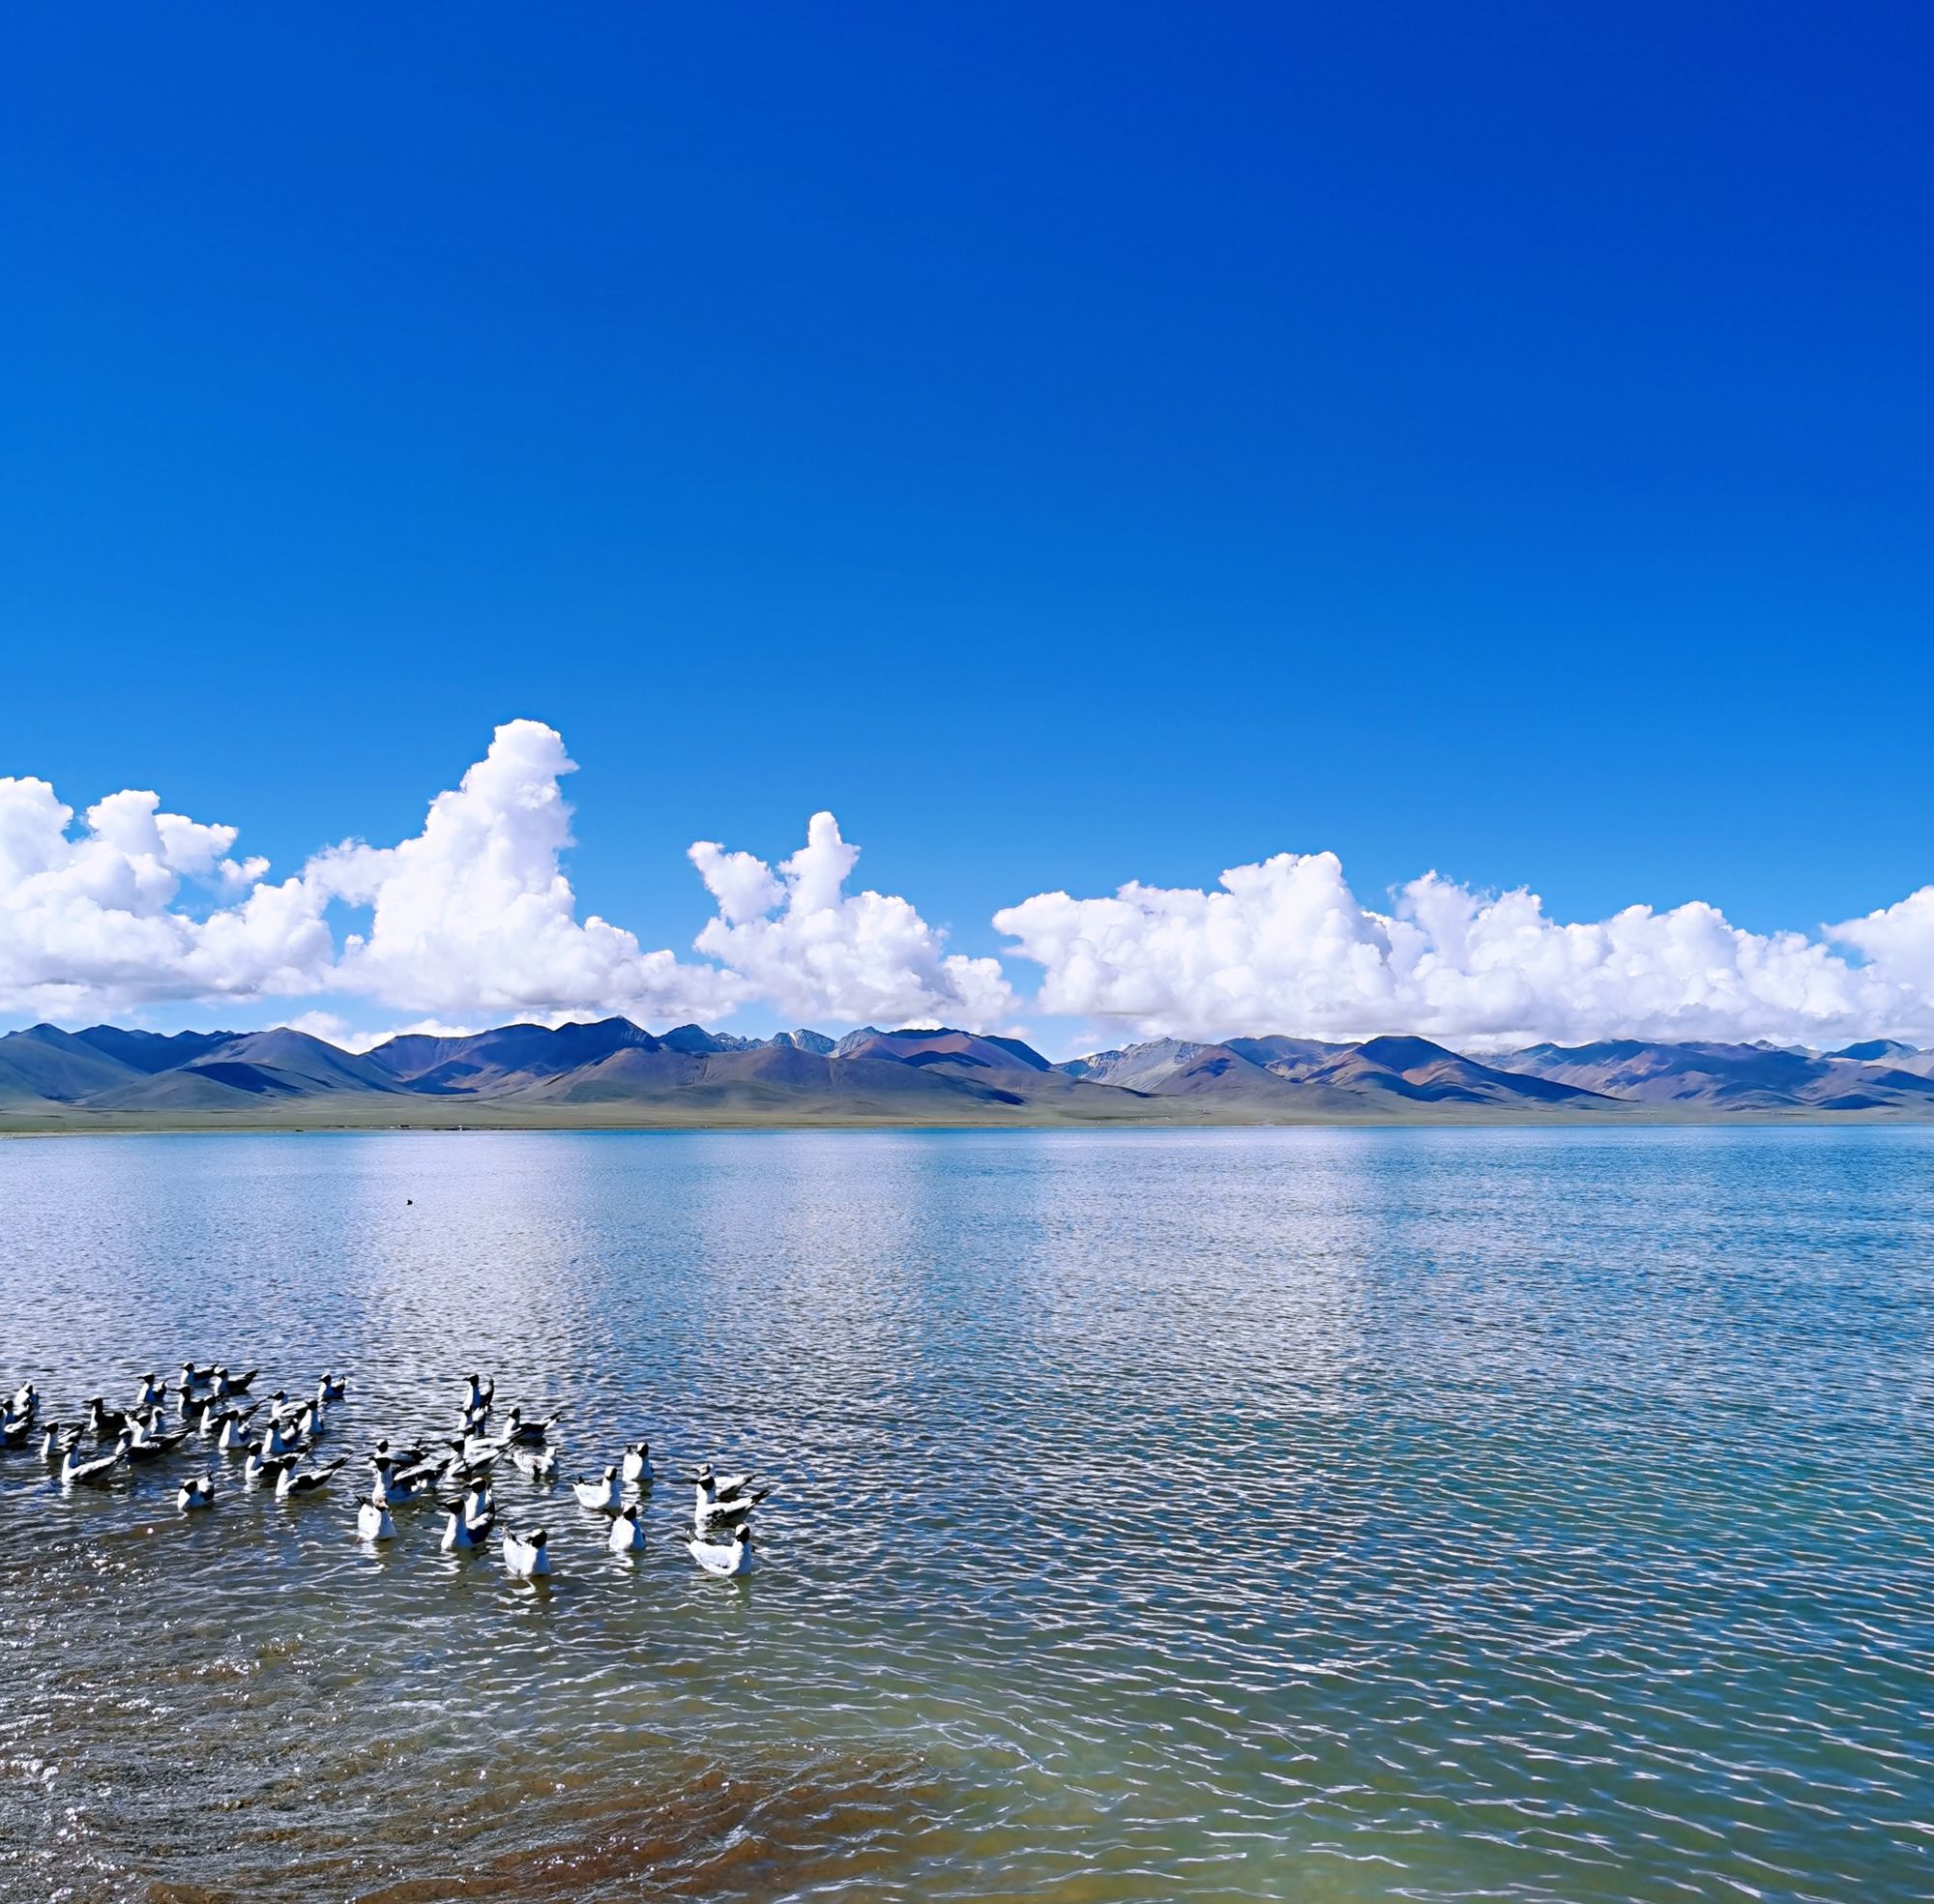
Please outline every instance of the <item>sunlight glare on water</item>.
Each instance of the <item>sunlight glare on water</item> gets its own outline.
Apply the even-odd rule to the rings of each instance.
[[[1792,1129],[153,1136],[0,1142],[0,1383],[34,1378],[55,1417],[191,1357],[263,1368],[255,1392],[348,1371],[330,1451],[453,1426],[464,1370],[494,1372],[500,1402],[564,1412],[565,1473],[589,1472],[646,1435],[663,1471],[707,1458],[775,1478],[750,1581],[704,1579],[676,1545],[689,1492],[659,1479],[638,1560],[607,1554],[602,1518],[513,1474],[498,1488],[504,1522],[550,1527],[556,1579],[515,1584],[491,1554],[441,1554],[431,1512],[402,1509],[392,1547],[358,1545],[348,1486],[292,1505],[248,1493],[220,1454],[216,1511],[178,1517],[174,1481],[204,1458],[64,1496],[33,1451],[0,1455],[0,1895],[91,1899],[1903,1899],[1934,1895],[1934,1472],[1929,1440],[1933,1131]]]

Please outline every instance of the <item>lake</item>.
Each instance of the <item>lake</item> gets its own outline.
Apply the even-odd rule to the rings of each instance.
[[[191,1357],[263,1368],[255,1392],[348,1371],[326,1448],[360,1456],[380,1434],[448,1429],[470,1368],[562,1425],[565,1472],[591,1472],[645,1435],[660,1466],[642,1557],[610,1556],[602,1517],[513,1474],[497,1489],[504,1522],[550,1528],[554,1580],[513,1583],[495,1556],[441,1553],[433,1512],[401,1509],[391,1546],[358,1544],[349,1483],[291,1505],[250,1494],[219,1453],[64,1496],[34,1451],[0,1455],[0,1896],[163,1901],[677,1898],[1510,1900],[1905,1899],[1934,1895],[1934,1129],[1870,1128],[152,1135],[0,1142],[0,1381],[37,1380],[54,1416]],[[662,1474],[705,1458],[775,1479],[749,1580],[704,1578],[676,1544],[691,1497]],[[212,1514],[176,1515],[175,1476],[213,1463],[221,1494]]]

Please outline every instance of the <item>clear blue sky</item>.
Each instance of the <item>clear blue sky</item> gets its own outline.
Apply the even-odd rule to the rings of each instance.
[[[1890,902],[1932,874],[1924,759],[1934,565],[1934,293],[1928,99],[1934,18],[1923,7],[1146,7],[40,6],[13,15],[0,74],[5,103],[0,770],[47,776],[73,804],[141,785],[290,869],[329,838],[399,838],[511,716],[554,723],[581,764],[574,878],[585,906],[681,948],[710,909],[682,853],[699,835],[779,855],[822,806],[866,849],[861,872],[988,952],[992,910],[1041,889],[1188,882],[1278,849],[1333,848],[1364,895],[1433,866],[1478,888],[1531,884],[1560,918],[1709,897],[1747,926],[1810,925]]]

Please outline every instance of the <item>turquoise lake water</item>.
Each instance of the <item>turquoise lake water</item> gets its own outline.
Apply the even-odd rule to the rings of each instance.
[[[563,1411],[566,1471],[588,1472],[644,1434],[663,1468],[706,1458],[771,1474],[760,1571],[744,1583],[703,1579],[674,1543],[689,1492],[659,1479],[639,1561],[606,1554],[601,1518],[513,1475],[498,1488],[505,1521],[549,1527],[558,1574],[546,1588],[510,1582],[494,1555],[444,1556],[429,1516],[402,1510],[392,1548],[357,1544],[350,1489],[284,1506],[247,1492],[220,1454],[65,1497],[33,1453],[0,1455],[0,1896],[123,1900],[601,1898],[1540,1900],[1934,1897],[1934,1130],[1785,1129],[159,1136],[0,1142],[0,1383],[37,1380],[54,1416],[190,1357],[263,1367],[256,1392],[347,1370],[332,1452],[452,1422],[465,1369],[494,1371],[500,1400]],[[214,1463],[222,1494],[212,1515],[177,1517],[173,1476]]]

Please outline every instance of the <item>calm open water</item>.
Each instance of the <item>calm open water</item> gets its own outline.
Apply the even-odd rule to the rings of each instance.
[[[0,1896],[157,1900],[972,1899],[1876,1899],[1934,1897],[1934,1130],[1809,1129],[187,1136],[0,1142],[0,1383],[36,1378],[56,1414],[192,1356],[264,1367],[257,1391],[348,1370],[334,1451],[451,1419],[465,1369],[494,1370],[500,1398],[567,1410],[566,1470],[588,1471],[642,1432],[659,1458],[768,1470],[762,1571],[742,1584],[701,1578],[672,1541],[689,1493],[659,1480],[641,1562],[607,1555],[601,1518],[512,1474],[498,1488],[504,1521],[549,1524],[559,1574],[547,1589],[511,1583],[494,1555],[443,1556],[430,1514],[398,1509],[401,1539],[378,1554],[353,1539],[351,1491],[284,1507],[229,1483],[212,1515],[177,1517],[171,1474],[63,1497],[32,1452],[0,1459]]]

